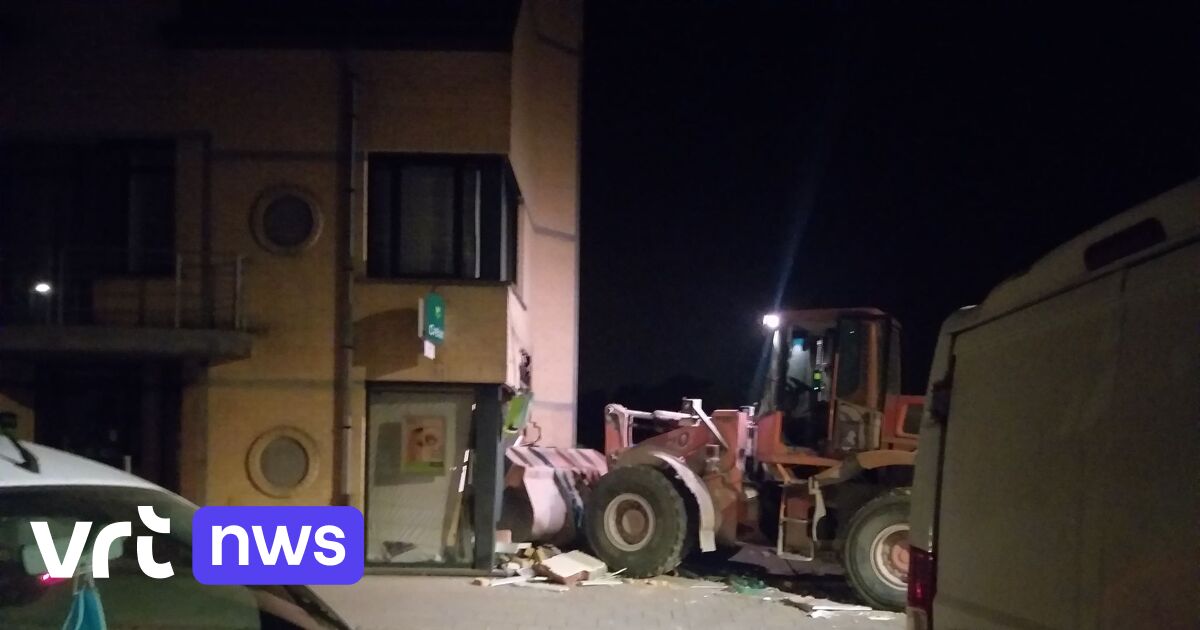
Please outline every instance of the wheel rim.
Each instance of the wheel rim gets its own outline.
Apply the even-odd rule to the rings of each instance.
[[[909,526],[905,524],[894,524],[882,529],[875,537],[871,545],[871,555],[872,567],[876,574],[882,581],[890,586],[899,590],[904,590],[907,586],[909,566]]]
[[[607,539],[620,550],[629,552],[638,551],[647,546],[653,536],[656,526],[656,519],[653,510],[646,499],[639,495],[631,493],[623,493],[614,498],[605,508],[604,517],[604,528]]]

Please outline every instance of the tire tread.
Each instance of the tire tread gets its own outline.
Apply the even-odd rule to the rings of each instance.
[[[883,599],[871,588],[869,581],[875,581],[874,575],[862,576],[858,566],[859,560],[856,544],[862,528],[867,526],[873,519],[899,505],[904,506],[905,520],[911,500],[911,487],[903,487],[887,490],[866,503],[851,516],[844,547],[844,556],[843,561],[847,578],[854,590],[863,601],[875,608],[890,610],[903,610],[904,602],[896,602]]]
[[[687,508],[683,498],[676,487],[663,471],[650,466],[639,465],[616,468],[602,477],[591,493],[586,510],[586,532],[588,541],[593,551],[613,570],[624,568],[628,577],[647,578],[663,574],[677,567],[686,554],[689,530]],[[666,546],[654,544],[658,541],[650,541],[652,546],[634,553],[647,559],[645,564],[640,565],[620,556],[625,553],[610,548],[603,544],[603,516],[607,500],[642,485],[654,496],[645,497],[656,511],[655,517],[662,523],[672,524],[673,535],[665,539]]]

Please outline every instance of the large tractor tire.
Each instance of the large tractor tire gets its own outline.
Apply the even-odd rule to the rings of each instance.
[[[586,535],[592,549],[611,571],[623,569],[628,577],[652,577],[674,569],[689,550],[688,515],[684,498],[665,473],[653,467],[640,465],[615,468],[601,478],[592,490],[586,508]]]
[[[911,488],[899,488],[884,493],[865,504],[851,517],[843,555],[845,570],[851,584],[862,600],[876,608],[896,611],[903,610],[906,601],[909,561],[909,513]]]

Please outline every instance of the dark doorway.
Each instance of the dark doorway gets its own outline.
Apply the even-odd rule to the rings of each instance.
[[[166,361],[112,361],[60,362],[42,364],[37,369],[35,441],[80,455],[130,472],[172,490],[178,490],[179,474],[181,372],[178,363]]]

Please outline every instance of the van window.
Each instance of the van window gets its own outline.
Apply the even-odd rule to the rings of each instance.
[[[1100,240],[1087,247],[1084,253],[1085,266],[1088,271],[1093,271],[1138,252],[1149,248],[1166,240],[1165,230],[1157,219],[1150,218],[1144,220]]]

